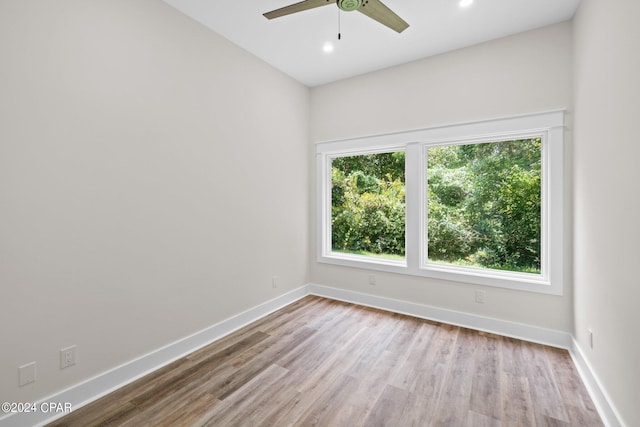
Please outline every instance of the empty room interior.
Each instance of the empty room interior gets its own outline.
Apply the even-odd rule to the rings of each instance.
[[[640,77],[640,3],[635,0],[382,0],[310,1],[288,8],[295,1],[143,0],[0,0],[0,403],[0,426],[90,425],[559,426],[640,426],[640,283],[634,271],[638,256]]]

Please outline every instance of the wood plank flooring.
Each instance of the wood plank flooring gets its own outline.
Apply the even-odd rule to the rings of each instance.
[[[503,337],[313,296],[309,296],[102,398],[54,422],[48,426],[346,426],[430,426],[463,427],[504,426],[603,426],[599,416],[566,351]]]

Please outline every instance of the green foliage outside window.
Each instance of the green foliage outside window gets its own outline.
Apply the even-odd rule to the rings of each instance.
[[[341,252],[397,258],[405,256],[405,219],[404,152],[389,153],[343,157],[334,159],[332,165],[332,250]]]
[[[541,138],[533,138],[524,140],[432,147],[427,150],[428,200],[428,261],[439,263],[533,273],[539,273],[541,264]],[[405,257],[405,221],[404,152],[396,152],[335,158],[332,163],[332,251],[397,258]]]
[[[432,262],[441,262],[460,265],[540,274],[541,260],[541,138],[466,145],[454,145],[428,148],[428,259]]]

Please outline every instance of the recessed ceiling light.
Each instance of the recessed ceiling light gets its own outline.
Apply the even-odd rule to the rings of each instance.
[[[333,43],[329,42],[325,42],[323,46],[323,51],[326,53],[330,53],[334,50],[334,46]]]
[[[474,0],[460,0],[459,5],[460,8],[466,8],[472,5]]]

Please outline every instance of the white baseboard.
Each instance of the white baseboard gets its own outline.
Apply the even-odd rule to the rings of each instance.
[[[69,402],[75,410],[159,368],[223,337],[234,331],[310,294],[376,308],[515,338],[565,349],[569,351],[580,374],[603,421],[607,427],[625,427],[611,402],[577,343],[570,334],[563,332],[450,310],[373,295],[315,284],[308,284],[257,306],[194,334],[69,388],[40,401],[36,406],[46,402]],[[65,414],[55,415],[40,412],[11,414],[0,419],[0,427],[20,427],[41,426]]]
[[[182,357],[219,339],[275,311],[308,295],[308,286],[303,286],[241,313],[205,329],[110,370],[104,373],[45,398],[36,404],[37,409],[45,402],[70,403],[73,411]],[[55,414],[38,411],[28,413],[14,413],[0,418],[0,427],[24,427],[41,426],[65,415],[64,413]]]
[[[572,345],[572,336],[568,333],[502,320],[414,303],[383,297],[314,284],[309,284],[309,293],[311,294],[371,307],[422,318],[482,331],[565,349],[570,349]]]
[[[610,427],[625,427],[619,414],[605,390],[601,385],[601,383],[585,356],[583,351],[574,338],[570,352],[574,363],[600,415],[605,426]]]

